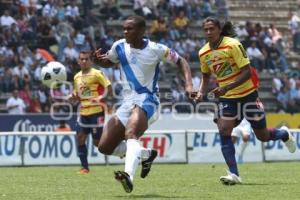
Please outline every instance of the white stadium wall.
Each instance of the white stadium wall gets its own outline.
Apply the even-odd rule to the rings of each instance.
[[[157,121],[141,139],[141,144],[145,147],[157,148],[159,155],[156,162],[163,163],[223,163],[224,161],[220,149],[220,139],[215,125],[211,119],[201,119],[194,116],[188,119],[172,119],[171,115],[164,115],[161,119]],[[27,119],[18,119],[14,121],[17,124],[11,124],[13,132],[5,131],[0,133],[0,166],[49,165],[60,165],[79,164],[79,159],[77,155],[75,136],[75,132],[63,133],[51,132],[53,125],[47,120],[42,120],[49,124],[39,125],[35,125],[37,119],[29,118]],[[294,154],[290,154],[285,147],[283,143],[278,141],[274,142],[262,143],[255,138],[252,133],[249,144],[244,155],[244,162],[284,161],[291,160],[300,160],[300,130],[294,129],[292,131],[295,137],[297,145],[297,150]],[[106,157],[98,152],[96,148],[88,140],[88,159],[91,164],[96,164],[121,163],[125,160],[110,156]],[[39,132],[27,131],[27,127],[30,130],[39,130]],[[21,121],[27,124],[20,125]],[[9,122],[8,116],[5,123]],[[0,126],[2,120],[0,115]],[[180,116],[184,118],[188,116]]]

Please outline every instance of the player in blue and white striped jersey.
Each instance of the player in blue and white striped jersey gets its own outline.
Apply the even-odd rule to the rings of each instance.
[[[188,94],[192,93],[192,85],[190,68],[186,60],[180,56],[173,50],[164,45],[153,42],[148,39],[144,38],[146,27],[145,20],[139,16],[130,16],[123,24],[124,38],[115,42],[107,53],[103,54],[100,49],[95,52],[95,59],[100,65],[109,67],[117,63],[121,71],[121,75],[122,79],[125,84],[123,88],[124,100],[114,116],[110,119],[104,128],[101,139],[98,146],[99,151],[107,155],[112,155],[121,156],[126,154],[125,163],[125,170],[115,172],[115,178],[121,182],[126,192],[131,192],[133,188],[133,178],[140,159],[142,162],[142,167],[141,178],[146,177],[150,170],[151,165],[157,154],[157,150],[143,148],[138,141],[139,137],[147,130],[148,126],[157,119],[157,113],[159,106],[158,88],[159,68],[159,62],[164,61],[171,62],[177,65],[181,70],[185,79],[185,89]]]

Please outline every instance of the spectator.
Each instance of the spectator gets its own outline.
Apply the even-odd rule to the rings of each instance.
[[[146,17],[151,18],[153,14],[148,5],[147,6],[147,1],[145,0],[134,0],[134,4],[133,6],[134,12],[138,15]]]
[[[292,38],[293,50],[295,51],[299,51],[300,49],[300,18],[295,14],[297,13],[290,12],[289,14],[290,20],[288,22],[288,26],[291,32]]]
[[[49,49],[51,45],[57,44],[56,43],[55,36],[55,34],[51,26],[51,21],[49,18],[45,17],[42,17],[40,21],[37,28],[37,38],[39,47],[45,49]]]
[[[49,103],[49,94],[47,93],[47,89],[40,83],[38,86],[38,90],[37,92],[39,100],[39,101],[41,105],[42,112],[49,112],[49,108],[50,109],[48,105]]]
[[[217,12],[216,13],[218,18],[224,18],[225,22],[228,18],[228,11],[227,0],[215,0],[215,5],[217,9]]]
[[[9,15],[9,11],[7,10],[5,10],[3,15],[1,16],[0,21],[0,25],[3,27],[9,27],[13,24],[17,24],[16,20],[12,17]]]
[[[157,17],[157,19],[153,21],[150,29],[150,32],[154,37],[156,41],[160,41],[167,33],[168,32],[167,27],[165,20],[161,17]]]
[[[211,0],[204,0],[202,8],[203,17],[205,18],[210,16],[214,16],[215,14],[213,10],[212,11],[212,7],[210,1]]]
[[[37,95],[35,94],[34,93],[31,97],[30,102],[28,109],[28,112],[31,113],[40,113],[42,112],[41,105],[41,104]]]
[[[183,11],[180,11],[179,15],[177,15],[173,22],[174,23],[174,27],[179,31],[180,37],[187,37],[187,30],[188,22],[189,22],[187,17],[185,15]]]
[[[86,16],[90,11],[93,7],[94,5],[93,0],[82,0],[83,11],[83,15]]]
[[[279,51],[276,47],[274,43],[272,42],[270,47],[267,50],[266,67],[266,69],[269,69],[269,72],[273,73],[275,71],[284,71],[283,67],[284,69],[283,63],[281,57],[281,55]]]
[[[278,74],[277,76],[274,76],[272,82],[272,92],[275,96],[276,95],[280,92],[282,87],[283,87],[282,81],[278,78]]]
[[[24,62],[20,60],[17,65],[13,69],[13,74],[15,78],[15,80],[16,88],[20,89],[24,87],[26,83],[29,83],[30,81],[30,77],[28,69],[24,66]]]
[[[13,91],[14,87],[13,74],[12,70],[8,67],[4,67],[3,75],[0,78],[0,91],[5,92],[3,93],[8,93],[12,91]]]
[[[9,114],[23,114],[25,113],[25,109],[26,107],[24,101],[20,98],[19,98],[18,94],[18,90],[14,90],[11,97],[7,100],[6,106]]]
[[[57,2],[56,9],[57,9],[57,13],[55,17],[57,20],[64,21],[66,17],[66,10],[64,6],[64,1],[60,0]]]
[[[281,34],[278,30],[274,25],[275,24],[270,24],[269,29],[268,31],[273,43],[275,44],[279,44],[280,43],[282,39],[282,35]]]
[[[42,16],[46,17],[47,18],[52,18],[56,16],[58,12],[58,11],[54,3],[54,0],[48,0],[46,5],[43,7],[42,12]]]
[[[185,4],[184,0],[170,0],[169,3],[172,15],[173,16],[178,16],[180,12],[184,11]]]
[[[76,61],[78,58],[79,54],[75,47],[74,46],[73,41],[69,41],[67,45],[67,47],[65,47],[63,51],[64,59],[68,59],[72,61]]]
[[[24,101],[25,105],[27,105],[29,109],[29,107],[31,103],[32,95],[33,92],[32,92],[30,87],[29,84],[26,84],[23,89],[19,90],[19,97]]]
[[[63,21],[59,21],[57,25],[55,30],[55,34],[56,42],[58,43],[58,47],[57,58],[60,62],[61,61],[63,60],[63,51],[64,49],[67,45],[68,41],[72,40],[71,39],[72,34],[73,36],[74,31],[73,27],[67,22]]]
[[[264,64],[265,60],[264,56],[261,51],[257,48],[256,43],[254,40],[251,44],[251,46],[247,48],[247,54],[249,57],[250,61],[252,65],[252,66],[256,67],[259,71],[262,71],[264,68]]]
[[[245,27],[245,23],[246,22],[242,21],[238,23],[238,27],[237,25],[235,30],[238,38],[243,45],[247,45],[245,43],[247,38],[248,38],[249,35]]]
[[[75,20],[76,18],[80,16],[79,9],[77,5],[76,4],[76,0],[71,0],[70,3],[71,4],[66,7],[66,16],[70,18],[72,19],[70,20]]]
[[[117,5],[117,4],[116,0],[104,0],[103,2],[103,6],[100,10],[100,12],[104,15],[104,19],[106,20],[111,19],[109,20],[114,19],[119,19],[121,16],[121,14],[118,9],[116,5]]]
[[[201,3],[203,3],[199,0],[187,0],[185,5],[186,9],[186,14],[189,20],[197,20],[201,18],[202,18],[201,13],[202,12],[201,9]]]

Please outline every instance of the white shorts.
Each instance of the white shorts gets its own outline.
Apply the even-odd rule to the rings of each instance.
[[[130,115],[132,110],[134,107],[136,105],[143,109],[146,113],[148,121],[148,126],[149,126],[157,120],[159,115],[158,111],[159,105],[159,98],[154,94],[148,94],[145,93],[141,94],[137,94],[129,95],[131,96],[125,98],[121,104],[121,106],[117,109],[116,114],[115,114],[124,126],[126,126]]]
[[[252,131],[252,129],[250,123],[245,119],[243,119],[241,123],[236,127],[232,130],[232,134],[230,135],[237,137],[239,137],[243,135],[243,134],[250,135]]]

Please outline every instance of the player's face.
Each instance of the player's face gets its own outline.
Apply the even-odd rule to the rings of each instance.
[[[80,53],[78,61],[78,63],[83,71],[88,69],[91,68],[92,62],[90,58],[90,55],[87,53]]]
[[[206,22],[203,26],[203,29],[206,37],[208,41],[209,42],[213,43],[218,42],[220,37],[221,31],[221,29],[216,25],[214,23],[210,21]]]
[[[143,32],[142,28],[138,27],[135,22],[134,20],[126,20],[123,25],[123,29],[124,35],[125,38],[127,43],[132,44],[139,39],[141,39],[143,36]]]

